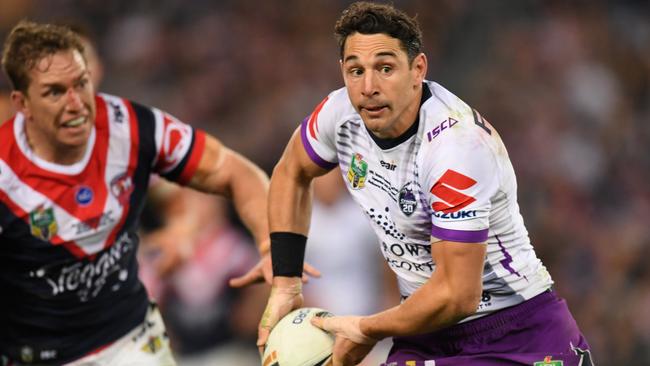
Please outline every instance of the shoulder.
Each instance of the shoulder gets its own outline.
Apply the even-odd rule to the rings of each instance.
[[[357,113],[356,112],[350,101],[346,88],[345,87],[335,90],[328,94],[314,110],[310,117],[311,119],[316,118],[320,119],[324,123],[336,124]]]
[[[421,117],[423,120],[423,127],[420,131],[420,136],[423,142],[423,147],[438,149],[442,147],[449,148],[462,148],[468,145],[485,144],[485,138],[481,134],[485,132],[476,122],[476,118],[480,117],[475,110],[462,100],[448,90],[437,83],[428,81],[426,84],[432,95],[422,106]]]

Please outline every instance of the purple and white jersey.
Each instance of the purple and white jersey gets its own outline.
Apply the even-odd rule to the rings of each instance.
[[[381,250],[388,264],[397,275],[402,297],[406,298],[429,279],[436,265],[431,256],[430,244],[441,240],[472,243],[488,243],[483,275],[483,296],[476,315],[466,319],[482,316],[529,299],[549,288],[553,283],[546,269],[535,254],[517,204],[515,174],[504,145],[496,130],[476,111],[437,83],[426,81],[423,85],[423,93],[418,119],[402,136],[388,140],[379,139],[370,133],[351,103],[345,88],[334,91],[318,105],[314,112],[303,121],[301,128],[302,143],[307,153],[316,164],[329,169],[339,166],[349,191],[368,217],[381,243]]]

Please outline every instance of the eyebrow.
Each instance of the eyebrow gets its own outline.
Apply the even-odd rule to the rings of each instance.
[[[48,83],[45,83],[41,84],[41,88],[61,87],[65,87],[64,83],[58,82],[52,82]],[[91,75],[90,74],[89,70],[84,70],[79,76],[75,77],[73,82],[77,82],[84,78],[84,77],[88,77]]]
[[[391,51],[382,51],[384,52],[380,52],[375,56],[378,57],[393,57],[397,58],[397,54],[395,52]],[[344,59],[343,63],[347,63],[349,61],[353,61],[358,59],[358,56],[354,55],[350,55]]]

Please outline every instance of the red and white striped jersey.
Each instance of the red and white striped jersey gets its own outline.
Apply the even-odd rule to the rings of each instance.
[[[139,279],[135,256],[138,243],[136,232],[150,175],[154,173],[183,184],[192,177],[202,155],[205,139],[203,134],[160,110],[143,106],[119,97],[103,94],[96,96],[97,114],[85,154],[79,162],[64,166],[45,161],[34,154],[27,142],[24,130],[26,121],[20,113],[0,127],[0,285],[3,291],[3,299],[0,304],[0,353],[16,361],[43,364],[59,364],[79,357],[122,336],[144,319],[148,302],[146,293]]]

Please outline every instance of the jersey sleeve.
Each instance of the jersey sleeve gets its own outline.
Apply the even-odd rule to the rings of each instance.
[[[151,164],[152,171],[169,180],[183,184],[187,184],[195,172],[197,168],[205,146],[205,133],[181,121],[169,114],[156,108],[152,108],[133,103],[132,104],[138,118],[138,122],[141,126],[140,129],[148,132],[148,136],[142,136],[140,149],[148,155],[152,155]]]
[[[337,166],[338,162],[334,137],[335,133],[336,113],[334,101],[331,94],[323,100],[308,117],[304,119],[301,125],[301,138],[303,146],[308,155],[314,163],[325,169],[330,170]]]
[[[432,213],[431,217],[432,227],[431,231],[432,241],[442,240],[473,243],[482,243],[487,240],[489,227],[489,215],[491,211],[492,199],[499,188],[499,178],[496,160],[491,150],[487,144],[478,134],[483,132],[474,130],[479,133],[459,134],[455,136],[450,136],[436,148],[434,154],[428,156],[431,161],[426,179],[427,189],[427,201]]]

